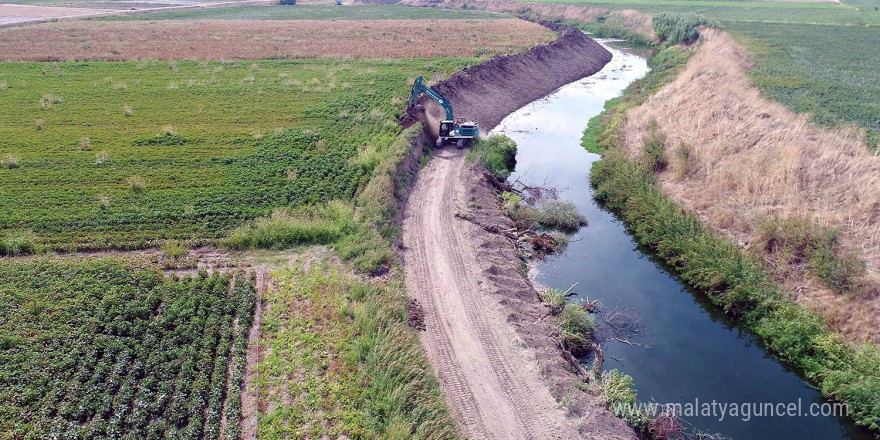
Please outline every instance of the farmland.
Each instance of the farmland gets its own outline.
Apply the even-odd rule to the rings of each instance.
[[[751,76],[757,87],[769,97],[782,103],[793,110],[813,114],[814,120],[823,125],[854,124],[872,132],[875,144],[880,136],[880,60],[875,55],[880,43],[880,31],[876,28],[853,26],[817,26],[802,24],[736,23],[729,27],[738,35],[746,37],[746,43],[756,60]],[[820,32],[821,38],[815,36]]]
[[[0,438],[232,439],[258,433],[263,438],[349,438],[456,438],[456,429],[413,331],[408,328],[401,277],[392,264],[392,179],[420,124],[403,131],[398,122],[411,81],[421,74],[435,81],[496,53],[520,52],[556,37],[540,25],[463,11],[414,13],[406,20],[401,8],[373,12],[375,21],[329,21],[336,10],[296,8],[309,18],[279,17],[280,9],[268,8],[265,14],[281,20],[253,19],[245,8],[227,11],[229,20],[69,21],[1,31],[0,35],[0,180]],[[200,259],[204,271],[178,279],[168,261],[194,266],[199,257],[190,247],[213,244],[227,249],[286,248],[268,264],[287,266],[292,254],[314,252],[299,245],[328,244],[328,264],[275,270],[262,302],[255,301],[254,272],[261,281],[266,269],[247,269],[261,257],[241,251],[233,259],[241,269],[222,268]],[[21,256],[30,252],[151,249],[115,255]],[[387,276],[375,279],[352,275],[380,270]],[[256,304],[267,309],[264,315],[254,314]]]
[[[309,20],[281,21],[246,20],[194,21],[178,20],[123,22],[103,22],[95,21],[50,23],[0,32],[0,61],[80,61],[282,59],[321,58],[430,58],[448,56],[464,57],[510,53],[551,41],[553,33],[537,25],[514,19],[492,20],[467,20],[439,19],[435,20],[409,20],[339,21]]]
[[[129,438],[226,438],[238,437],[241,409],[240,398],[247,334],[253,314],[254,290],[249,280],[239,277],[233,283],[228,276],[202,274],[179,280],[164,279],[160,270],[140,260],[95,259],[83,262],[70,260],[6,261],[0,267],[0,303],[3,318],[0,322],[0,365],[4,365],[0,381],[0,425],[4,438],[62,438],[113,437],[124,433]]]
[[[7,164],[0,169],[0,231],[30,230],[52,249],[136,248],[146,246],[154,240],[171,238],[208,241],[221,237],[229,229],[280,206],[319,203],[334,199],[351,199],[367,180],[374,163],[359,160],[359,149],[369,145],[385,146],[400,132],[396,120],[408,87],[407,80],[420,74],[446,74],[472,63],[472,59],[432,59],[334,62],[329,60],[236,62],[8,63],[0,65],[0,80],[5,88],[0,106],[0,120],[4,121],[0,155]]]
[[[187,20],[350,20],[402,20],[475,19],[508,18],[507,16],[471,10],[455,10],[436,8],[415,8],[398,5],[365,5],[347,5],[343,7],[332,5],[299,5],[294,8],[287,6],[240,6],[221,8],[211,8],[136,15],[118,15],[96,18],[96,20],[120,21]]]

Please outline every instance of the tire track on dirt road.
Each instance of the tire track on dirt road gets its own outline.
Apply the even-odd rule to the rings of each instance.
[[[455,217],[457,207],[466,204],[464,190],[460,187],[466,167],[464,152],[445,148],[420,173],[410,198],[411,203],[403,224],[404,256],[407,284],[410,294],[421,302],[426,312],[426,330],[421,337],[443,387],[467,437],[475,439],[555,439],[580,437],[566,417],[565,412],[555,400],[539,374],[513,346],[516,333],[496,311],[484,286],[474,250],[468,245],[471,224]]]

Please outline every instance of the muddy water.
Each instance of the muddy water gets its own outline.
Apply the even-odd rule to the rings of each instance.
[[[559,197],[574,202],[589,221],[589,225],[576,234],[564,254],[538,264],[532,274],[537,283],[563,290],[578,281],[577,292],[581,298],[600,299],[605,310],[621,307],[635,310],[642,318],[648,333],[632,341],[641,346],[610,342],[605,350],[605,369],[617,369],[633,377],[639,393],[639,400],[688,404],[702,408],[704,403],[735,404],[768,402],[800,405],[805,414],[812,403],[824,403],[818,392],[770,356],[749,333],[739,328],[697,293],[691,291],[666,267],[637,245],[619,220],[595,203],[589,183],[590,165],[601,158],[580,147],[580,139],[589,119],[600,112],[605,101],[619,95],[626,86],[648,72],[646,60],[610,42],[614,58],[600,73],[563,87],[546,98],[534,102],[507,117],[493,132],[506,134],[518,143],[517,172],[510,178],[562,188]],[[699,430],[737,439],[872,439],[871,435],[856,428],[846,420],[831,416],[770,417],[715,415],[685,417],[686,422]]]

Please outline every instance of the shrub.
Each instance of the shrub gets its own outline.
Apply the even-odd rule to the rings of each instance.
[[[253,223],[234,229],[222,243],[226,247],[239,250],[252,249],[273,249],[278,250],[304,244],[328,244],[337,240],[352,226],[353,218],[353,210],[341,203],[332,203],[324,207],[304,207],[292,211],[284,209],[276,209],[270,216],[257,219]]]
[[[653,118],[647,126],[647,132],[643,142],[643,153],[642,157],[648,167],[657,173],[662,171],[668,166],[668,160],[666,156],[666,138],[664,133],[660,129],[659,123]]]
[[[798,266],[806,265],[811,273],[826,286],[839,292],[855,292],[864,286],[864,279],[866,272],[866,264],[854,255],[842,253],[838,248],[838,231],[830,228],[818,226],[803,218],[785,218],[773,217],[759,224],[757,246],[771,257],[770,262],[772,268],[777,274],[785,275]]]
[[[502,205],[501,207],[502,211],[508,215],[511,215],[519,208],[522,201],[522,197],[515,193],[506,191],[501,194],[502,201]]]
[[[675,178],[679,180],[688,176],[692,172],[694,156],[692,147],[684,141],[681,141],[675,150],[675,155],[676,159],[674,167]]]
[[[148,184],[146,180],[142,177],[137,175],[132,175],[134,176],[130,176],[126,179],[126,183],[133,192],[138,193],[142,193],[146,188]]]
[[[20,159],[18,156],[11,153],[5,155],[4,160],[0,160],[0,165],[8,169],[15,169],[20,167]]]
[[[547,199],[540,203],[537,213],[537,220],[541,227],[548,229],[554,229],[562,231],[571,232],[575,231],[580,228],[587,225],[587,220],[585,216],[579,212],[575,204],[569,201],[563,201],[551,199]]]
[[[95,164],[97,166],[99,166],[106,162],[109,158],[109,153],[103,150],[96,153],[96,157]]]
[[[178,240],[167,240],[161,247],[161,251],[168,257],[176,260],[188,254],[188,248],[184,244],[184,243]]]
[[[109,195],[101,194],[97,196],[97,198],[100,209],[108,209],[110,203],[110,199]]]
[[[53,104],[59,104],[63,102],[63,97],[59,95],[48,94],[44,94],[38,102],[41,109],[45,110],[51,108]]]
[[[280,0],[279,4],[282,5],[294,5],[296,4],[296,0]]]
[[[540,292],[539,295],[543,303],[549,306],[551,313],[555,315],[560,313],[563,309],[566,303],[564,297],[561,292],[557,289],[549,289]]]
[[[649,416],[643,412],[636,411],[637,394],[634,385],[632,377],[622,373],[615,369],[604,373],[601,377],[600,381],[601,389],[601,397],[608,407],[617,417],[625,419],[629,425],[638,428],[643,426],[647,423]]]
[[[480,159],[482,165],[500,180],[505,180],[515,168],[517,148],[515,142],[507,136],[499,135],[494,135],[484,140],[478,140],[475,142],[472,154],[476,154]]]
[[[590,352],[592,344],[592,335],[595,329],[592,317],[589,314],[581,305],[574,303],[569,303],[563,307],[557,321],[561,331],[563,341],[571,353],[576,356],[583,356]]]
[[[8,232],[0,238],[0,255],[16,256],[36,253],[42,248],[39,244],[39,239],[31,230],[14,230]]]
[[[700,26],[719,27],[718,24],[701,15],[692,13],[684,13],[662,12],[653,16],[653,27],[659,39],[668,43],[675,44],[689,44],[697,40]]]

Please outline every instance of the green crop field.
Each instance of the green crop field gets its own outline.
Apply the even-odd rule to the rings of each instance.
[[[408,80],[419,75],[447,74],[473,63],[474,59],[349,60],[318,60],[231,62],[1,63],[0,72],[0,235],[36,235],[35,241],[52,249],[73,250],[144,247],[160,239],[182,239],[209,243],[247,220],[269,213],[275,207],[322,203],[334,199],[350,200],[369,178],[376,161],[358,154],[368,146],[383,149],[401,132],[397,120],[409,87]]]
[[[253,316],[254,292],[251,282],[240,277],[232,284],[229,276],[200,275],[180,280],[164,279],[162,272],[143,262],[118,259],[95,259],[87,261],[32,260],[4,261],[0,268],[0,385],[0,429],[3,438],[88,438],[183,439],[217,438],[221,431],[225,438],[237,438],[240,430],[241,403],[240,396],[249,326]]]
[[[819,26],[799,24],[733,23],[728,26],[735,34],[747,37],[746,44],[755,56],[755,66],[751,74],[757,86],[770,97],[799,112],[810,112],[817,122],[826,125],[849,123],[861,126],[875,135],[880,135],[880,59],[877,55],[880,44],[880,29],[861,26]]]
[[[347,5],[343,7],[332,5],[298,5],[294,7],[286,6],[240,6],[224,8],[210,8],[128,16],[124,15],[102,17],[98,20],[166,20],[170,19],[181,20],[238,20],[243,19],[266,20],[346,20],[413,19],[455,19],[478,18],[506,18],[506,16],[479,11],[467,10],[453,10],[438,8],[416,8],[397,5]]]

